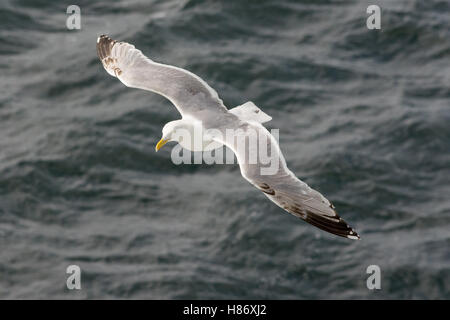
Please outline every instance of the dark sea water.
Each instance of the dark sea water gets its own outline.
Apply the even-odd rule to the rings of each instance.
[[[0,298],[28,298],[275,299],[450,299],[450,2],[433,0],[361,1],[98,1],[76,0],[81,9],[81,30],[66,30],[66,9],[70,2],[43,0],[3,0],[0,7]],[[229,109],[250,100],[274,118],[266,127],[280,129],[280,144],[291,171],[333,202],[341,216],[361,234],[362,241],[353,241],[328,234],[284,212],[241,177],[238,165],[174,165],[169,158],[173,143],[155,154],[154,148],[164,124],[181,116],[167,100],[149,92],[128,88],[105,72],[96,55],[96,37],[103,33],[134,44],[153,60],[182,67],[196,73],[215,88]],[[77,264],[82,269],[81,291],[66,289],[66,267]],[[381,30],[366,29],[367,7],[370,3],[382,6]],[[381,290],[366,289],[366,267],[377,264],[381,270]]]

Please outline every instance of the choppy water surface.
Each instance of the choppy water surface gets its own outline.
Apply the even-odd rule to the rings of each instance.
[[[67,4],[55,1],[9,0],[0,4],[0,298],[218,298],[324,299],[333,298],[450,298],[450,3],[446,1],[376,1],[382,8],[382,31],[366,29],[366,1],[348,1],[77,1],[82,10],[82,31],[68,31],[65,25]],[[280,128],[280,143],[290,168],[305,181],[328,197],[345,219],[363,236],[358,242],[329,235],[284,212],[241,178],[238,165],[174,165],[170,160],[170,147],[154,153],[164,123],[180,117],[174,107],[160,96],[139,90],[127,88],[104,71],[95,54],[96,37],[103,33],[133,43],[152,59],[192,70],[212,85],[229,108],[251,100],[273,117],[267,128]],[[67,291],[65,268],[74,263],[82,268],[82,291]],[[366,267],[372,264],[381,266],[383,288],[376,292],[366,289]]]

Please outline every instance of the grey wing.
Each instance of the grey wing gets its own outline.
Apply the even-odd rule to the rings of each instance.
[[[273,202],[288,212],[321,229],[336,235],[356,240],[360,238],[358,234],[337,214],[333,205],[321,194],[317,191],[311,188],[304,182],[299,179],[287,168],[285,160],[275,139],[261,124],[254,122],[250,122],[244,129],[241,135],[247,142],[244,147],[238,145],[237,139],[229,140],[222,139],[221,142],[231,148],[236,155],[240,166],[242,176],[267,196]],[[259,152],[263,145],[266,151],[268,157],[263,159],[264,152],[257,155],[257,162],[251,159],[251,153]],[[258,141],[258,150],[253,147],[249,147],[252,141]]]
[[[206,108],[210,111],[214,111],[226,112],[227,110],[218,96],[216,91],[198,76],[186,70],[168,65],[157,63],[149,59],[139,50],[132,45],[125,42],[120,42],[112,39],[102,34],[97,40],[97,54],[107,72],[118,79],[127,86],[151,91],[162,95],[171,101],[183,116],[192,115]]]

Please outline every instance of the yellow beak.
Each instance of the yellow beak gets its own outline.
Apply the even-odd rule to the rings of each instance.
[[[160,148],[164,146],[164,145],[171,140],[162,138],[157,144],[155,148],[155,150],[156,152],[160,150]]]

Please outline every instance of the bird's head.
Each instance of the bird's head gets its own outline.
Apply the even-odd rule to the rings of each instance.
[[[155,148],[156,151],[159,151],[166,143],[170,141],[174,141],[179,143],[183,143],[182,142],[187,133],[188,135],[193,130],[193,126],[191,122],[186,120],[180,119],[182,120],[177,120],[169,122],[163,127],[162,132],[162,137],[157,144]]]

